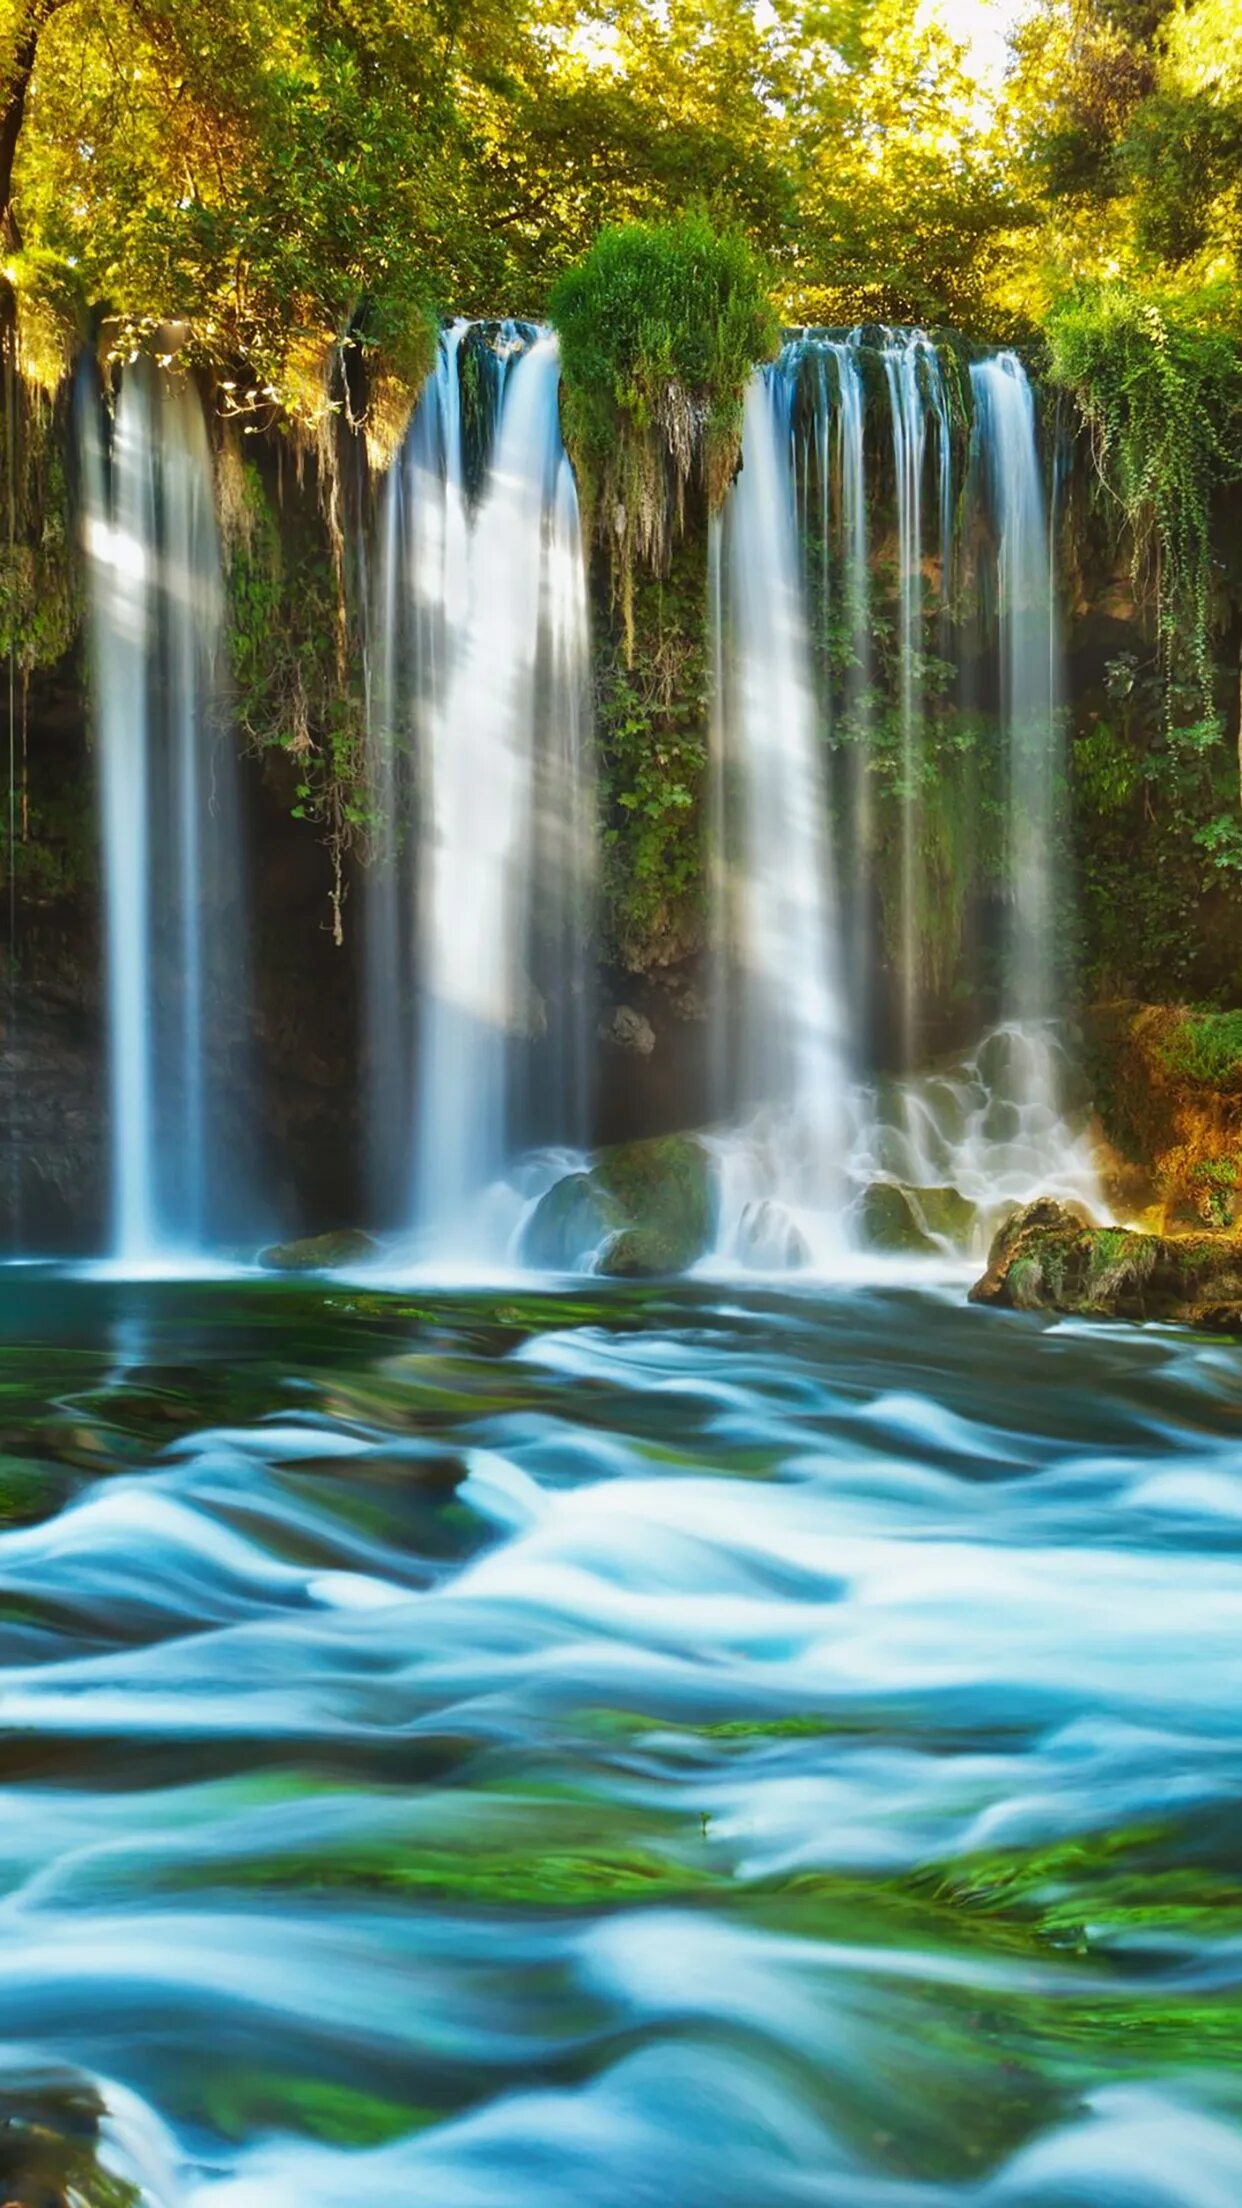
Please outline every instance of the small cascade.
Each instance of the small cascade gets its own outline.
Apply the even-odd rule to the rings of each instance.
[[[84,489],[94,714],[99,761],[105,912],[110,1154],[110,1250],[122,1264],[140,1265],[202,1254],[244,1232],[248,1222],[248,1177],[236,1122],[244,1101],[247,992],[233,747],[221,724],[219,657],[221,581],[210,450],[201,405],[191,382],[138,360],[125,370],[110,430],[94,380],[83,375],[77,405]]]
[[[835,722],[846,738],[840,849],[848,874],[849,892],[843,941],[851,1032],[857,1043],[867,1034],[873,1015],[876,956],[873,923],[875,892],[873,858],[874,830],[871,711],[872,663],[865,432],[865,389],[856,335],[845,341],[826,341],[823,351],[836,370],[835,455],[829,446],[830,396],[826,383],[820,385],[817,401],[824,411],[824,451],[829,464],[821,471],[822,537],[830,550],[833,542],[831,507],[834,465],[838,499],[839,587],[846,662]]]
[[[1050,549],[1049,496],[1040,462],[1034,396],[1025,370],[1012,352],[972,364],[977,474],[990,525],[997,638],[999,721],[1003,754],[1006,833],[1006,933],[1001,978],[1002,1034],[1020,1038],[1008,1051],[1007,1092],[1018,1112],[1045,1129],[1044,1183],[1050,1186],[1060,1170],[1065,1144],[1061,1058],[1052,1030],[1058,999],[1058,796],[1062,775],[1059,722],[1059,639]],[[1094,1189],[1078,1189],[1089,1202]]]
[[[723,990],[733,1009],[716,1020],[717,1090],[746,1136],[722,1146],[725,1229],[735,1255],[748,1235],[755,1263],[774,1262],[773,1202],[839,1218],[868,1172],[925,1186],[947,1177],[980,1208],[1045,1188],[1094,1201],[1090,1155],[1065,1120],[1064,1060],[1054,1030],[1056,948],[1057,644],[1048,509],[1031,387],[1012,353],[977,362],[965,377],[920,330],[859,331],[795,336],[747,399],[743,468],[709,552],[717,695],[713,740],[720,840],[719,936],[732,947]],[[843,887],[840,923],[833,920],[834,851]],[[892,628],[885,630],[888,548],[892,546]],[[973,1035],[953,1004],[978,1006]],[[800,1236],[815,1255],[822,1235]]]
[[[479,1210],[520,1148],[585,1138],[588,1079],[590,909],[594,804],[590,756],[586,583],[576,492],[558,427],[559,355],[554,337],[511,324],[492,334],[461,324],[448,332],[387,492],[373,655],[372,750],[376,813],[381,825],[371,930],[371,1053],[377,1154],[384,1159],[403,1138],[414,1163],[407,1219],[430,1246],[503,1241],[508,1210]],[[481,429],[463,420],[462,365],[468,347],[473,391],[483,393]],[[393,1223],[392,1176],[376,1210]]]
[[[372,852],[366,879],[367,1158],[373,1215],[389,1222],[409,1187],[413,1141],[418,995],[420,844],[425,767],[468,606],[468,524],[461,417],[460,352],[469,325],[461,320],[440,335],[436,364],[384,487],[369,663],[368,740]]]
[[[1046,491],[1038,455],[1034,399],[1024,368],[1011,352],[971,365],[980,471],[993,529],[999,662],[1000,721],[1007,771],[1009,938],[1004,965],[1004,999],[1007,1016],[1023,1022],[1047,1022],[1055,1008],[1055,900],[1056,796],[1060,765],[1056,722],[1058,645],[1050,568]]]
[[[1046,1195],[1098,1211],[1100,1198],[1092,1142],[1061,1103],[1073,1089],[1074,1071],[1054,1030],[1013,1024],[993,1029],[967,1056],[929,1072],[858,1089],[851,1101],[854,1125],[848,1177],[855,1195],[876,1181],[892,1181],[915,1191],[954,1189],[975,1209],[970,1245],[976,1258],[984,1256],[997,1224],[1015,1206]]]
[[[841,1203],[846,1073],[843,1025],[836,974],[828,812],[799,568],[791,423],[793,381],[784,361],[752,378],[745,400],[742,466],[722,516],[714,605],[720,690],[716,717],[721,754],[725,980],[722,1020],[729,1073],[727,1108],[749,1125],[742,1143],[725,1146],[721,1236],[732,1254],[746,1255],[758,1228],[766,1251],[773,1242],[772,1203],[780,1201],[797,1220],[799,1238],[814,1255],[835,1244]]]
[[[898,562],[899,713],[901,730],[899,940],[900,1038],[904,1065],[917,1063],[921,939],[925,917],[921,841],[926,711],[924,573],[925,544],[924,493],[929,413],[936,421],[938,450],[938,560],[942,577],[947,573],[952,515],[952,458],[948,409],[938,349],[921,330],[885,334],[882,356],[890,406]]]

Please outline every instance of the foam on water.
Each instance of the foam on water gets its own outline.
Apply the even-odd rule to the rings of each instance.
[[[1119,1328],[1083,1336],[906,1292],[744,1297],[698,1288],[604,1297],[586,1324],[549,1297],[545,1332],[496,1298],[352,1298],[263,1282],[240,1349],[210,1289],[26,1280],[5,1291],[44,1339],[51,1439],[113,1465],[42,1522],[0,1532],[0,1722],[15,1745],[0,1791],[0,2001],[20,2023],[27,2068],[0,2073],[3,2107],[33,2106],[34,2061],[103,2100],[100,2153],[157,2208],[335,2208],[344,2200],[621,2208],[658,2193],[708,2208],[819,2200],[836,2208],[1222,2207],[1241,2167],[1242,2107],[1226,2054],[1241,1965],[1233,1807],[1242,1778],[1242,1530],[1233,1369],[1211,1347]],[[183,1400],[190,1373],[205,1397],[241,1390],[236,1410],[152,1440],[151,1404]],[[1211,2065],[1186,2055],[1211,2016]]]

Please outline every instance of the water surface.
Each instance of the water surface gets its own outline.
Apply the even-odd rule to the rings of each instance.
[[[270,1281],[123,1284],[19,1271],[0,1278],[0,2117],[0,2179],[23,2204],[68,2181],[102,2208],[144,2198],[165,2208],[632,2208],[824,2203],[826,2208],[1235,2208],[1242,2195],[1242,1770],[1242,1392],[1236,1348],[1169,1332],[1063,1325],[966,1309],[957,1290],[747,1291],[730,1286],[398,1295]]]

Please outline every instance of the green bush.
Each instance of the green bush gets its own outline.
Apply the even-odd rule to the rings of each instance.
[[[1188,1014],[1160,1046],[1159,1055],[1170,1072],[1187,1076],[1209,1087],[1231,1089],[1242,1082],[1242,1010]]]
[[[1209,291],[1181,303],[1119,283],[1094,283],[1063,298],[1050,313],[1047,330],[1053,378],[1074,392],[1092,433],[1099,467],[1132,534],[1136,576],[1153,575],[1169,717],[1197,719],[1206,741],[1218,733],[1210,649],[1213,496],[1220,487],[1242,477],[1242,360],[1231,297]],[[1178,676],[1189,681],[1190,697],[1179,700]]]
[[[670,221],[605,229],[583,261],[565,273],[552,289],[550,307],[561,342],[565,428],[588,515],[611,548],[628,599],[627,578],[636,554],[662,572],[684,520],[686,489],[697,473],[711,508],[720,505],[737,464],[744,390],[753,367],[776,352],[780,335],[763,264],[739,233],[717,231],[703,214],[692,213]]]

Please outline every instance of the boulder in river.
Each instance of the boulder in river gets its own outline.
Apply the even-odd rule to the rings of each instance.
[[[599,1151],[588,1166],[556,1183],[535,1207],[522,1236],[522,1256],[527,1263],[555,1268],[580,1266],[596,1252],[595,1271],[610,1277],[652,1277],[683,1272],[710,1248],[715,1228],[716,1202],[712,1161],[704,1145],[692,1135],[672,1135],[618,1145]]]
[[[864,1189],[857,1208],[857,1226],[860,1239],[869,1250],[893,1254],[942,1254],[946,1245],[968,1250],[979,1213],[976,1205],[952,1186],[914,1187],[892,1181],[874,1181]]]
[[[986,1273],[970,1292],[971,1302],[1020,1310],[1043,1310],[1135,1320],[1163,1320],[1209,1327],[1215,1331],[1242,1332],[1242,1237],[1205,1233],[1159,1235],[1123,1227],[1096,1225],[1076,1208],[1045,1197],[1027,1205],[1002,1226],[993,1243]]]
[[[269,1247],[260,1254],[259,1263],[267,1270],[291,1272],[337,1269],[363,1262],[378,1255],[379,1244],[361,1229],[346,1228],[333,1230]]]

